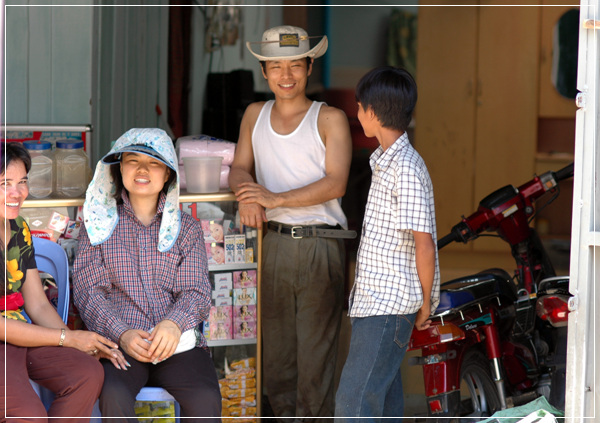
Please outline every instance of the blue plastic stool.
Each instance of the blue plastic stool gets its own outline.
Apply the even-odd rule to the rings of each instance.
[[[136,397],[136,401],[170,401],[174,402],[176,423],[180,423],[180,407],[178,402],[165,389],[158,387],[151,387],[147,386],[142,388]],[[89,423],[102,423],[99,407],[99,401],[96,401],[92,414],[92,418]]]
[[[52,241],[45,239],[33,237],[33,243],[38,271],[50,274],[54,279],[57,285],[58,291],[58,298],[57,311],[66,325],[68,320],[69,302],[70,297],[69,282],[69,273],[68,260],[65,252],[61,246]],[[31,385],[42,401],[47,410],[54,399],[54,393],[47,389],[30,380]]]

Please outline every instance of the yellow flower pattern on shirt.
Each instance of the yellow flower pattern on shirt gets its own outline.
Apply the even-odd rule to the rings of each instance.
[[[10,221],[11,229],[11,236],[6,249],[2,254],[5,261],[5,292],[0,294],[0,296],[21,292],[22,286],[26,280],[26,274],[28,269],[36,267],[32,242],[32,236],[29,228],[26,222],[20,216],[16,219]],[[24,309],[16,310],[6,310],[1,313],[4,317],[18,320],[27,321],[22,313]]]
[[[19,265],[16,259],[7,260],[6,265],[7,273],[8,271],[7,277],[9,285],[7,289],[12,290],[12,285],[16,282],[20,282],[23,277],[23,272],[19,270]]]
[[[31,233],[28,226],[24,220],[23,222],[23,226],[22,231],[24,238],[24,239],[28,246],[31,246],[32,242]]]

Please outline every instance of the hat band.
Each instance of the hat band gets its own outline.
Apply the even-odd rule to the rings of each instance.
[[[281,34],[282,36],[285,35],[295,35],[299,41],[305,41],[309,39],[319,38],[323,38],[323,36],[299,36],[298,38],[297,34]],[[258,41],[256,42],[248,41],[247,44],[265,44],[280,43],[281,45],[282,40],[269,40],[267,41]],[[281,47],[289,45],[287,44],[283,44]]]

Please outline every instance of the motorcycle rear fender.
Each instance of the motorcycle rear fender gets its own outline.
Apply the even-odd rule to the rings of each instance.
[[[433,348],[424,348],[422,352],[424,359],[430,362],[423,365],[423,373],[426,397],[434,396],[453,391],[458,390],[460,386],[460,370],[463,356],[468,349],[472,346],[474,342],[470,342],[450,343],[438,345]],[[438,361],[434,357],[443,357],[443,359]],[[433,358],[428,360],[429,356]]]
[[[458,389],[457,381],[459,377],[460,368],[458,366],[456,358],[448,361],[444,361],[432,364],[423,365],[423,372],[425,389],[425,393],[427,397],[438,395],[441,393],[446,393]]]

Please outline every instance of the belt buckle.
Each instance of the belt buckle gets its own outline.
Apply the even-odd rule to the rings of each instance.
[[[295,239],[302,239],[303,237],[295,234],[295,231],[303,229],[302,228],[302,226],[292,226],[290,232],[292,238]]]

